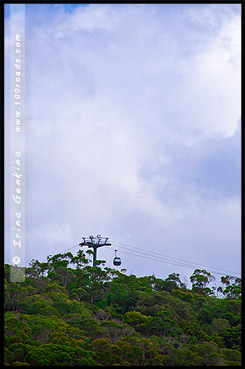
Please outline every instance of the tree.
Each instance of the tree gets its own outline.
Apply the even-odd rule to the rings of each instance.
[[[217,298],[207,286],[213,277],[204,270],[196,269],[192,276],[193,290],[183,287],[177,273],[171,273],[166,280],[152,276],[138,277],[124,274],[117,270],[98,266],[90,267],[81,251],[76,257],[69,253],[50,256],[46,264],[34,260],[27,272],[25,282],[19,284],[9,282],[9,267],[6,265],[5,292],[5,366],[12,366],[147,366],[219,366],[240,365],[241,337],[241,301],[239,289],[241,285],[241,280],[227,275],[221,279],[224,298]]]
[[[171,273],[166,280],[168,282],[171,284],[171,292],[173,289],[180,288],[185,288],[185,284],[182,282],[181,281],[179,277],[181,275],[178,273]]]
[[[5,315],[5,335],[6,343],[9,345],[20,342],[28,344],[31,340],[31,328],[27,323],[20,319],[21,316],[11,312],[7,312]]]
[[[214,293],[210,288],[206,287],[209,283],[215,280],[215,277],[205,270],[195,269],[194,272],[190,278],[190,279],[192,283],[192,291],[199,294],[204,295],[213,295]]]
[[[229,299],[236,299],[240,297],[241,295],[241,279],[237,277],[227,275],[221,277],[221,282],[227,287],[218,287],[218,291],[223,293],[224,296]]]

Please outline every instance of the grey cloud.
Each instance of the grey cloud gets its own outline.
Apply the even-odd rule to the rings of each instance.
[[[165,142],[163,144],[166,157],[171,158],[166,163],[157,167],[152,165],[153,169],[150,167],[140,170],[139,175],[145,179],[152,182],[156,181],[156,186],[155,191],[158,198],[162,201],[176,201],[176,196],[179,200],[185,194],[207,198],[218,199],[225,198],[240,197],[241,189],[241,148],[240,144],[241,134],[240,128],[233,136],[225,138],[219,135],[199,141],[195,144],[190,146]]]

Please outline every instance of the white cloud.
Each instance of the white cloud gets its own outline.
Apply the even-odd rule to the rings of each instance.
[[[198,6],[164,5],[127,5],[93,5],[76,7],[75,12],[68,13],[61,7],[38,23],[31,20],[31,12],[35,12],[34,5],[29,5],[26,41],[27,57],[26,103],[27,109],[26,131],[27,169],[27,223],[31,229],[28,244],[29,249],[33,241],[44,243],[43,233],[47,235],[47,249],[42,248],[42,256],[46,251],[50,254],[50,239],[62,249],[69,247],[69,239],[80,241],[80,237],[96,232],[129,242],[137,238],[142,247],[150,242],[156,243],[155,250],[161,251],[162,244],[158,244],[158,235],[164,231],[166,253],[170,255],[177,252],[170,244],[178,245],[186,239],[185,252],[180,252],[181,256],[198,248],[199,236],[206,234],[200,219],[205,208],[207,194],[191,190],[199,188],[195,181],[200,174],[204,178],[207,174],[198,172],[200,163],[214,160],[207,154],[209,138],[223,137],[235,135],[240,112],[240,16],[235,8],[221,4],[214,7],[208,5]],[[228,191],[218,202],[209,200],[207,215],[210,228],[210,245],[217,241],[217,251],[223,242],[222,227],[231,224],[230,239],[226,243],[227,250],[232,242],[232,237],[236,238],[236,251],[240,243],[236,237],[233,216],[239,208],[236,197]],[[184,174],[189,164],[180,160],[181,156],[190,159],[193,176],[180,177],[181,168]],[[216,264],[230,265],[225,256],[221,261],[217,259]],[[223,201],[225,214],[223,219],[219,201]],[[144,264],[136,270],[143,274]],[[215,227],[218,216],[221,222]],[[207,150],[198,150],[204,145]]]

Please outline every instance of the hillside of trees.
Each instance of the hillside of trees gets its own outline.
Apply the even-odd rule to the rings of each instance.
[[[97,267],[91,267],[85,253],[80,249],[75,257],[71,252],[47,257],[47,262],[42,263],[34,259],[25,270],[25,281],[20,283],[10,282],[10,266],[5,264],[5,366],[241,366],[241,279],[226,275],[220,278],[220,285],[217,289],[208,287],[214,278],[207,270],[195,269],[190,279],[193,288],[189,289],[180,279],[179,274],[172,273],[165,280],[151,276],[137,277],[133,275],[126,275],[124,269],[120,271],[106,267],[102,261],[97,261]]]

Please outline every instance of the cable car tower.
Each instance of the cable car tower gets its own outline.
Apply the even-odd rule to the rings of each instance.
[[[79,246],[88,246],[89,248],[93,248],[93,267],[97,266],[96,265],[97,255],[97,248],[105,246],[111,246],[111,245],[108,241],[109,238],[107,237],[100,237],[102,236],[98,234],[96,238],[92,235],[87,238],[82,236],[83,242],[80,243]]]

